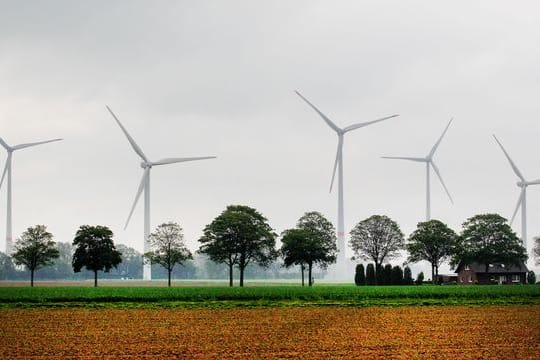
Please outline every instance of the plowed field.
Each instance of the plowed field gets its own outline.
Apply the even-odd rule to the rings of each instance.
[[[447,307],[370,307],[364,308],[338,307],[234,309],[105,309],[70,308],[64,309],[0,309],[0,358],[33,357],[66,358],[71,357],[102,357],[115,358],[138,357],[191,358],[400,358],[540,359],[540,305],[525,306]]]

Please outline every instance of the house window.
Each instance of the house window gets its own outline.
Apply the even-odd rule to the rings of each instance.
[[[520,276],[519,274],[513,274],[512,277],[512,282],[519,282],[521,281]]]
[[[501,275],[499,279],[501,283],[507,282],[506,281],[506,277],[505,275]]]

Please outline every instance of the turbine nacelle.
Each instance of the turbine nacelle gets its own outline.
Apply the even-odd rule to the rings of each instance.
[[[152,168],[152,163],[143,161],[143,162],[140,163],[140,167],[144,169],[147,169]]]

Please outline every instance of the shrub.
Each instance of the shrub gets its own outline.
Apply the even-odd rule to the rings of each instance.
[[[415,280],[416,285],[422,285],[424,280],[424,274],[425,273],[421,272],[417,275],[416,282]]]
[[[413,285],[414,283],[411,270],[408,266],[405,266],[403,271],[404,273],[403,285]]]
[[[368,264],[366,268],[366,285],[374,285],[376,284],[376,280],[375,269],[373,264]]]
[[[403,283],[403,272],[400,266],[395,266],[392,268],[391,277],[391,285],[402,285]]]
[[[536,276],[534,272],[532,270],[527,273],[527,283],[530,284],[535,284],[536,282]]]
[[[366,285],[366,279],[365,275],[364,268],[363,264],[359,264],[356,266],[355,277],[355,283],[357,286],[361,286]]]
[[[392,265],[390,264],[386,264],[383,269],[383,284],[381,285],[391,285],[392,283]]]

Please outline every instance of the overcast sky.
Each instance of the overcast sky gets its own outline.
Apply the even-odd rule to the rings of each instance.
[[[304,212],[318,210],[337,224],[337,193],[328,192],[338,136],[293,92],[296,88],[341,127],[398,113],[396,118],[346,134],[344,152],[346,233],[359,221],[375,214],[386,214],[399,223],[407,237],[425,217],[425,170],[422,164],[380,159],[380,156],[426,156],[451,117],[455,119],[434,158],[456,203],[452,206],[437,179],[432,176],[432,217],[440,219],[459,232],[464,219],[479,213],[496,212],[510,218],[518,198],[517,179],[491,135],[496,134],[528,180],[540,179],[538,156],[540,72],[540,6],[537,1],[355,1],[0,1],[0,136],[10,145],[59,137],[65,140],[13,153],[13,219],[15,239],[29,226],[45,223],[58,241],[71,242],[78,227],[83,224],[107,225],[115,232],[115,241],[143,250],[143,207],[142,198],[126,231],[122,230],[143,172],[137,156],[104,106],[109,105],[149,158],[217,155],[218,159],[153,167],[151,181],[151,208],[152,228],[167,220],[181,223],[189,247],[196,251],[203,228],[230,204],[246,204],[263,212],[277,233],[291,227]],[[529,243],[540,231],[540,185],[528,192]],[[6,184],[0,191],[0,249],[5,250]],[[520,234],[519,213],[513,228]]]

